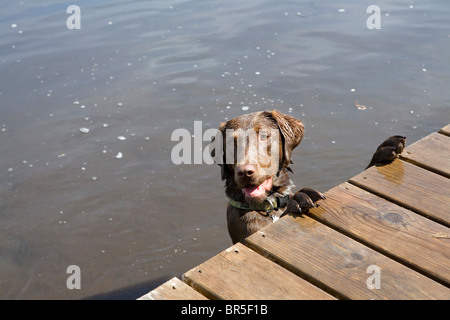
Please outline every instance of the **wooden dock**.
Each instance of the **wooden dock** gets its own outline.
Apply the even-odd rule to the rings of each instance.
[[[389,165],[370,168],[325,193],[327,200],[306,215],[298,216],[286,216],[275,223],[247,238],[245,244],[236,244],[184,274],[182,280],[173,278],[139,299],[175,299],[179,300],[218,299],[236,300],[241,299],[267,300],[282,299],[450,299],[450,124],[437,132],[433,133],[409,146],[402,152],[401,157]]]

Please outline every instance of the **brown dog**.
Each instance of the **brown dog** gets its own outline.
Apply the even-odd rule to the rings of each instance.
[[[233,243],[244,242],[245,238],[269,224],[274,222],[282,215],[289,213],[298,213],[307,212],[310,208],[315,207],[317,201],[326,198],[319,192],[309,188],[305,188],[293,194],[294,185],[288,175],[288,171],[292,171],[289,167],[292,151],[302,140],[304,129],[302,122],[290,116],[281,113],[276,110],[271,110],[242,115],[221,124],[219,129],[223,146],[220,155],[216,150],[212,152],[221,167],[222,178],[225,182],[226,195],[229,199],[227,211],[227,218],[228,230]]]

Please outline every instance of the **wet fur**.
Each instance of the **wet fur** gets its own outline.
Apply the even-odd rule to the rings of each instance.
[[[287,174],[292,171],[289,166],[292,162],[291,156],[294,149],[303,139],[304,127],[301,121],[290,116],[282,114],[276,110],[264,111],[247,114],[237,117],[221,124],[219,129],[224,138],[227,129],[238,130],[238,129],[247,130],[253,129],[257,132],[262,129],[275,129],[280,131],[278,144],[279,148],[278,170],[272,174],[272,188],[261,198],[247,200],[242,189],[249,185],[259,185],[267,179],[267,175],[261,175],[258,163],[249,164],[245,161],[244,165],[228,164],[224,160],[221,164],[221,176],[225,183],[226,194],[231,199],[241,202],[255,201],[260,202],[269,196],[282,197],[289,194],[289,200],[286,206],[267,214],[266,212],[235,208],[229,204],[227,208],[227,221],[228,231],[233,243],[244,242],[245,238],[277,220],[281,216],[288,213],[298,214],[308,212],[309,209],[317,206],[317,202],[326,198],[323,194],[311,188],[304,188],[294,193],[294,185]],[[369,164],[368,168],[373,165],[386,165],[396,159],[406,145],[406,137],[400,136],[392,136],[386,140],[378,147]],[[241,174],[247,165],[253,166],[253,174],[249,175]]]
[[[304,129],[302,122],[292,117],[283,114],[275,110],[271,110],[243,115],[221,124],[219,129],[224,136],[227,128],[235,130],[240,129],[244,130],[252,129],[258,132],[261,128],[279,130],[279,164],[278,171],[272,177],[272,187],[266,196],[273,195],[278,196],[293,195],[294,186],[287,173],[292,170],[288,167],[292,163],[291,158],[292,151],[302,140]],[[228,230],[233,243],[239,242],[243,242],[246,237],[273,222],[273,218],[264,212],[238,209],[228,204],[227,213],[227,220]],[[236,177],[236,170],[239,168],[234,164],[221,164],[222,178],[225,182],[225,187],[228,197],[241,202],[247,201],[242,191],[242,186],[246,184],[259,184],[268,177],[256,174],[246,181],[238,181],[245,178]],[[278,218],[283,214],[286,208],[272,211],[271,215]]]

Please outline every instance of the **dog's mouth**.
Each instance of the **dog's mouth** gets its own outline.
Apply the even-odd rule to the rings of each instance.
[[[269,177],[260,184],[258,185],[250,184],[245,186],[242,190],[244,194],[246,199],[253,199],[262,198],[266,196],[266,191],[270,191],[272,187],[272,177]]]

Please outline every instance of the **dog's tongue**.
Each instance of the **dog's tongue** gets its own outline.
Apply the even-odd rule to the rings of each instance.
[[[272,177],[271,177],[267,179],[266,179],[263,183],[257,186],[251,186],[243,188],[244,193],[246,197],[249,197],[254,198],[264,196],[266,191],[269,191],[272,187]]]

